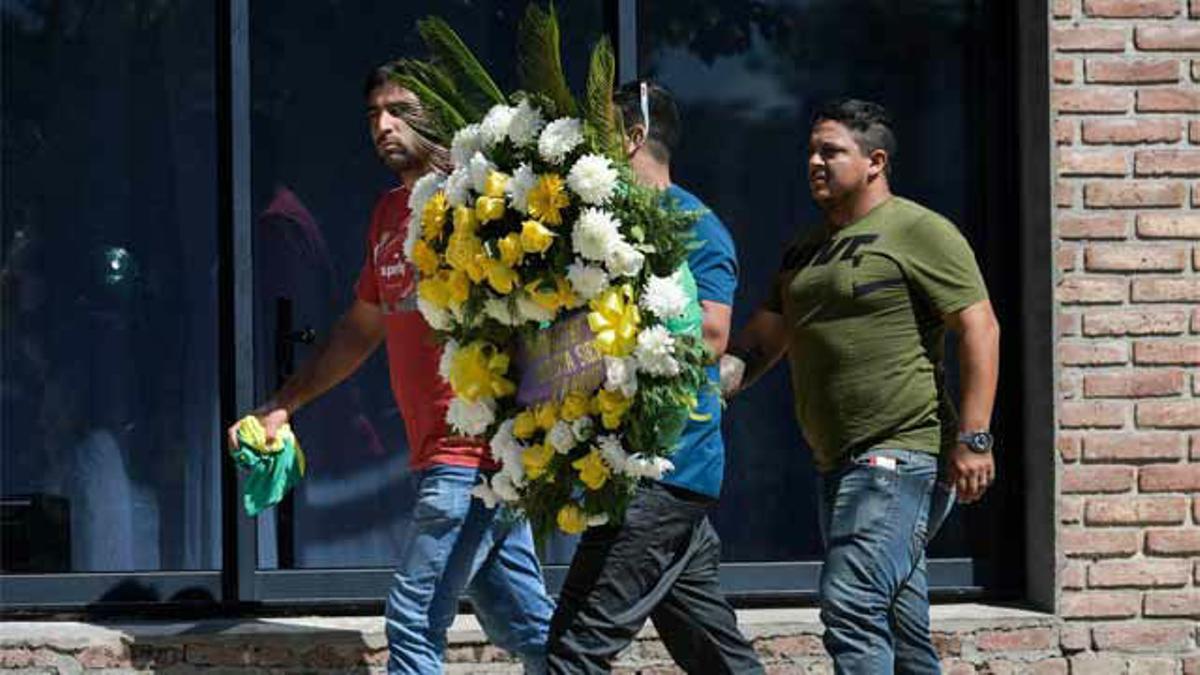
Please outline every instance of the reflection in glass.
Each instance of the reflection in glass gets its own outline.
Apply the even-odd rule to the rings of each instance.
[[[211,5],[198,2],[30,2],[3,3],[3,245],[0,290],[3,294],[2,433],[2,486],[3,570],[14,572],[216,569],[220,561],[219,470],[221,441],[218,423],[214,83],[214,27]]]

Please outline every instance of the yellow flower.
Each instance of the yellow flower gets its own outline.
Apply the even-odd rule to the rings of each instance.
[[[485,257],[482,261],[482,267],[486,278],[490,286],[498,293],[506,295],[512,292],[519,283],[519,277],[516,271],[501,261]]]
[[[534,444],[528,448],[522,453],[521,458],[527,477],[531,480],[536,480],[544,474],[555,454],[555,450],[549,444]]]
[[[444,190],[438,190],[426,201],[421,215],[422,237],[427,241],[432,241],[441,236],[445,219],[449,206]]]
[[[559,509],[556,519],[559,529],[568,534],[578,534],[584,531],[587,526],[587,518],[585,513],[579,507],[574,504],[568,504]]]
[[[469,401],[474,401],[481,397],[502,397],[510,395],[517,389],[514,384],[504,376],[508,370],[510,360],[508,354],[498,349],[490,343],[478,341],[456,351],[450,364],[449,377],[450,384],[457,395]]]
[[[466,206],[460,206],[455,208],[454,215],[454,231],[468,234],[472,234],[477,230],[478,224],[475,210]]]
[[[566,308],[574,308],[580,304],[579,299],[567,278],[563,276],[555,276],[555,283],[557,287],[558,301],[560,306]]]
[[[444,274],[440,274],[420,281],[418,285],[418,296],[436,307],[443,309],[447,308],[450,302],[450,291]]]
[[[569,199],[566,193],[563,179],[555,173],[548,173],[540,176],[533,187],[527,194],[527,201],[529,214],[539,221],[549,225],[558,225],[562,223],[561,210],[569,205]]]
[[[565,397],[562,403],[560,413],[561,418],[566,421],[574,421],[588,414],[589,406],[589,398],[584,394],[577,392],[571,392]]]
[[[559,408],[557,403],[551,401],[536,407],[534,411],[534,416],[538,427],[544,431],[548,431],[554,426],[558,419]]]
[[[475,214],[480,223],[485,223],[500,219],[505,215],[505,201],[503,197],[499,197],[479,196],[476,201]]]
[[[628,284],[623,286],[609,288],[589,303],[591,311],[588,315],[589,326],[595,335],[593,343],[601,354],[616,357],[624,357],[629,355],[635,347],[640,319],[638,308],[632,297],[632,289]]]
[[[505,195],[505,190],[509,180],[509,176],[503,173],[496,171],[490,171],[485,180],[484,195],[488,197],[497,198],[503,198]]]
[[[624,415],[632,405],[632,399],[624,396],[618,391],[611,391],[600,389],[593,400],[593,411],[601,416],[603,427],[608,430],[614,430],[618,428]]]
[[[440,266],[440,262],[437,252],[424,240],[417,240],[413,246],[412,261],[422,276],[428,277],[434,275]]]
[[[499,250],[501,260],[506,266],[515,267],[523,261],[524,253],[522,246],[521,237],[519,233],[513,232],[497,240],[497,246]]]
[[[471,285],[470,280],[466,274],[459,270],[452,270],[447,273],[446,280],[446,285],[448,292],[448,305],[453,308],[459,307],[469,298]]]
[[[536,220],[525,220],[522,225],[520,236],[521,245],[524,252],[534,254],[543,253],[551,246],[556,235]]]
[[[538,428],[535,416],[531,410],[525,410],[520,413],[514,418],[513,435],[520,440],[526,440],[532,437]]]
[[[486,256],[482,241],[471,232],[456,229],[449,239],[445,253],[446,261],[453,269],[465,272],[473,282],[477,283],[484,278],[485,271],[481,263]]]
[[[606,482],[610,475],[610,469],[603,460],[598,450],[593,448],[588,454],[572,463],[572,467],[578,470],[580,479],[590,490],[599,490]]]

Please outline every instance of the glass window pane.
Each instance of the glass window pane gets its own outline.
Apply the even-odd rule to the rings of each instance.
[[[1,5],[3,55],[2,341],[2,486],[3,570],[9,572],[175,570],[216,569],[220,560],[217,280],[217,243],[213,9],[211,3],[181,0],[115,2],[10,0]]]
[[[673,163],[673,177],[708,203],[730,228],[738,247],[741,273],[733,326],[741,326],[764,297],[786,243],[821,219],[807,192],[805,151],[810,113],[823,100],[845,96],[875,100],[887,106],[894,117],[900,145],[893,181],[895,192],[931,206],[963,227],[967,233],[982,205],[972,198],[982,187],[973,140],[985,132],[977,109],[982,81],[969,76],[982,40],[982,4],[977,0],[934,0],[852,3],[837,0],[745,1],[737,0],[639,2],[639,71],[671,88],[680,104],[684,137]],[[722,501],[715,517],[727,562],[818,559],[822,547],[816,517],[815,471],[794,419],[786,365],[782,365],[730,405],[725,416],[728,459]],[[937,555],[969,555],[960,512],[945,528],[932,549]]]
[[[258,393],[264,398],[277,386],[280,374],[275,358],[281,308],[290,308],[292,330],[313,327],[319,341],[352,299],[352,287],[363,260],[369,216],[376,199],[397,182],[378,161],[367,132],[363,85],[369,70],[387,60],[424,54],[415,27],[415,20],[434,13],[448,20],[507,92],[515,88],[515,31],[526,3],[497,0],[452,3],[370,0],[353,4],[325,0],[310,2],[255,2],[250,5],[252,97],[253,207],[255,211],[256,323]],[[394,562],[396,538],[405,524],[413,498],[403,426],[389,387],[386,358],[382,348],[347,382],[298,413],[295,425],[309,459],[310,471],[295,493],[292,507],[279,507],[259,518],[259,567],[391,566]],[[602,31],[602,1],[558,3],[568,78],[579,86],[585,78],[589,48]],[[294,363],[297,367],[314,352],[310,345],[294,344]]]

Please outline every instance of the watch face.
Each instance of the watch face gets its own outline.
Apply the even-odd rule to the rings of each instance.
[[[989,433],[983,432],[972,434],[971,442],[970,443],[973,448],[980,451],[986,451],[991,449],[992,443],[992,437]]]

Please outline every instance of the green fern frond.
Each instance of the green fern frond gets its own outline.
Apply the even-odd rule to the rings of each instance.
[[[426,114],[424,121],[417,121],[413,123],[418,132],[441,145],[448,147],[456,130],[466,126],[467,122],[453,104],[445,100],[439,93],[420,77],[408,73],[398,72],[394,77],[397,83],[414,93],[419,99]]]
[[[505,96],[482,65],[453,29],[443,20],[437,17],[428,17],[418,22],[418,30],[431,54],[433,63],[443,71],[455,84],[461,94],[471,100],[478,98],[485,108],[506,102]]]
[[[417,78],[455,109],[462,118],[469,121],[478,120],[482,115],[480,109],[467,99],[458,88],[452,77],[441,68],[429,63],[412,59],[401,59],[396,62],[396,68],[399,72]]]
[[[554,104],[556,115],[573,116],[578,114],[577,106],[568,86],[563,68],[560,49],[560,31],[553,3],[546,12],[532,2],[528,7],[519,27],[518,40],[518,74],[523,90],[542,94]]]
[[[615,79],[616,60],[611,44],[607,38],[601,38],[594,47],[591,56],[584,103],[584,114],[587,121],[596,130],[598,144],[609,157],[615,160],[622,158],[623,123],[613,100],[613,90]]]

